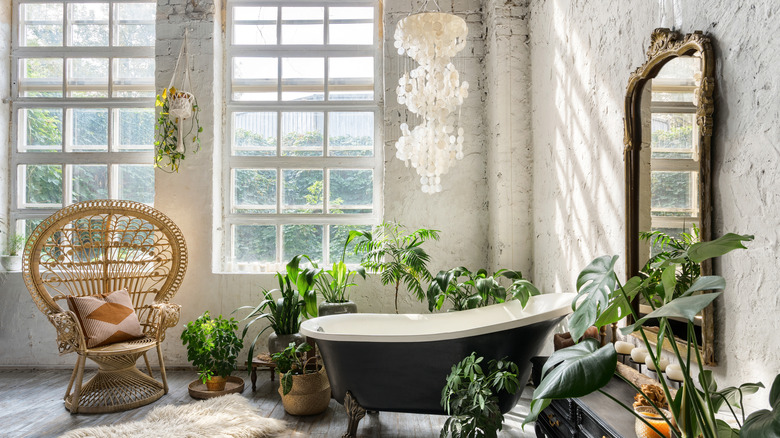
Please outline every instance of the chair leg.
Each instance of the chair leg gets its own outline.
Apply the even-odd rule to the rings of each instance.
[[[144,351],[143,356],[144,360],[146,365],[149,376],[153,378],[153,374],[152,370],[150,366],[150,363],[148,359],[146,351],[145,353]]]
[[[164,361],[161,349],[161,345],[158,343],[157,347],[157,351],[160,368],[161,376],[164,390],[164,394],[167,394],[169,389],[168,387],[166,371],[165,370]]]
[[[67,400],[68,396],[70,395],[77,372],[78,368],[78,361],[77,359],[77,364],[75,365],[71,376],[69,382],[64,399],[65,400]]]
[[[83,378],[86,356],[80,354],[76,365],[75,386],[74,391],[71,397],[71,414],[76,414],[78,411],[80,399],[82,382]]]

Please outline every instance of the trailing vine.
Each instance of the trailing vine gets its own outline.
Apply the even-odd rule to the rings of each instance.
[[[162,108],[156,124],[155,143],[155,166],[164,170],[168,167],[174,172],[178,172],[180,163],[185,158],[186,146],[179,150],[178,146],[179,136],[184,135],[183,140],[189,138],[192,134],[192,141],[196,146],[195,152],[200,151],[200,134],[203,130],[199,123],[199,107],[196,99],[193,95],[192,114],[192,122],[189,130],[185,133],[179,132],[179,119],[170,117],[170,97],[185,98],[185,92],[178,91],[174,86],[163,90],[162,94],[156,97],[156,106]]]

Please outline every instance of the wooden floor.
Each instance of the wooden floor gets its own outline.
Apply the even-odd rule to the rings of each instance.
[[[140,420],[154,407],[168,404],[179,405],[195,401],[188,394],[187,385],[198,376],[192,371],[169,370],[168,377],[170,392],[150,405],[124,412],[98,415],[71,415],[64,407],[63,396],[70,377],[70,370],[16,370],[0,369],[0,437],[55,437],[69,430],[77,428]],[[277,392],[278,381],[271,383],[267,371],[258,375],[257,390],[253,394],[248,376],[242,373],[246,386],[243,395],[256,403],[262,414],[271,417],[285,420],[291,432],[285,435],[292,437],[340,437],[346,430],[347,419],[344,408],[333,399],[324,414],[307,417],[298,417],[286,415]],[[367,415],[360,423],[358,433],[359,437],[437,437],[446,417],[438,416],[381,412]],[[533,425],[527,426],[524,432],[519,426],[528,410],[531,388],[526,388],[520,403],[506,417],[505,426],[499,437],[533,437]]]

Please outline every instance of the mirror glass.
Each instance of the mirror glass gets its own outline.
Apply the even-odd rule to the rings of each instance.
[[[712,129],[712,74],[710,41],[700,33],[689,34],[682,38],[675,32],[659,28],[653,33],[646,63],[631,75],[626,100],[626,122],[627,272],[630,277],[640,271],[651,272],[653,263],[661,257],[683,251],[694,242],[709,239],[709,153]],[[714,364],[712,321],[713,309],[709,307],[696,318],[696,336],[705,361]],[[685,268],[691,275],[708,274],[711,267],[691,264]],[[651,308],[640,301],[635,304],[641,315],[649,313]],[[687,337],[685,324],[681,321],[677,335],[683,340]],[[651,332],[655,323],[652,319],[646,325]],[[683,280],[680,293],[687,289]],[[687,273],[681,272],[678,277],[684,277]]]

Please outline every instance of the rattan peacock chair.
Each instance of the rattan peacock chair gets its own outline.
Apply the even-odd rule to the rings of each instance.
[[[30,236],[23,255],[23,274],[25,283],[35,303],[55,327],[60,355],[76,351],[78,359],[66,391],[65,406],[71,413],[101,413],[127,410],[153,402],[169,391],[161,348],[166,329],[177,325],[181,306],[168,302],[181,286],[187,263],[187,251],[182,233],[170,219],[155,209],[140,203],[116,200],[95,200],[75,204],[62,209],[40,223]],[[142,337],[90,348],[77,315],[66,304],[68,297],[101,297],[123,288],[127,290],[141,327]],[[162,382],[155,380],[146,353],[153,348],[157,349]],[[98,363],[98,373],[82,386],[86,358]],[[135,366],[138,357],[143,357],[148,374],[142,372]]]

